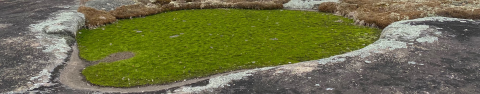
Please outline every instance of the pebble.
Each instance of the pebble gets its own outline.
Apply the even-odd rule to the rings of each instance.
[[[365,63],[371,63],[371,61],[365,61]]]
[[[334,88],[326,88],[326,90],[330,90],[328,91],[333,90],[334,90]]]

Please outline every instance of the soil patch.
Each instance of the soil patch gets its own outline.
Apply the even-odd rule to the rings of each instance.
[[[131,58],[135,56],[135,54],[131,52],[118,52],[120,53],[115,53],[108,56],[101,60],[95,61],[98,62],[113,62],[117,61]]]
[[[95,65],[102,62],[107,63],[109,63],[122,60],[128,59],[133,57],[136,55],[132,52],[117,52],[119,53],[115,53],[111,54],[108,56],[100,60],[94,61],[81,60],[84,62],[88,62],[85,64],[88,66]]]
[[[0,24],[0,29],[1,29],[8,27],[13,25],[11,24]]]

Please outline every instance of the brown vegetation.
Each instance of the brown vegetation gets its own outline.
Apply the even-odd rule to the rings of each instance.
[[[480,9],[472,9],[474,10],[467,9],[458,9],[451,8],[447,9],[436,12],[437,15],[441,16],[450,17],[458,18],[475,19],[480,19]]]
[[[267,3],[271,3],[284,4],[289,2],[291,0],[222,0],[220,1],[224,1],[228,3],[232,3],[247,2],[258,2]]]
[[[359,13],[357,17],[357,18],[359,21],[363,21],[363,23],[361,22],[357,22],[359,26],[360,25],[369,26],[373,27],[384,28],[394,22],[404,20],[410,19],[421,18],[422,16],[422,12],[418,11],[412,11],[410,12],[402,12],[400,13],[392,12],[372,13]],[[373,24],[375,25],[372,25]]]
[[[148,3],[156,4],[165,5],[163,4],[168,4],[172,1],[170,0],[137,0],[137,1],[142,3],[145,4],[150,4]]]
[[[153,3],[149,0],[137,0],[137,2],[140,2],[144,4]]]
[[[163,5],[168,4],[173,0],[155,0],[155,1],[151,3],[156,4],[158,4]]]
[[[318,6],[318,10],[321,12],[334,13],[337,9],[337,3],[335,2],[324,2],[326,3],[322,3]]]
[[[281,9],[283,8],[283,4],[275,3],[269,3],[253,2],[240,2],[235,4],[234,3],[234,8],[243,9],[250,9],[265,10],[277,9]]]
[[[279,3],[253,2],[239,2],[234,4],[224,3],[204,3],[198,2],[182,3],[178,3],[176,8],[175,4],[159,3],[164,1],[169,3],[171,0],[157,0],[156,2],[150,3],[150,1],[144,0],[140,2],[148,4],[143,4],[127,5],[119,7],[114,10],[108,12],[97,10],[93,8],[83,7],[83,6],[77,11],[84,13],[87,17],[87,23],[88,27],[93,27],[110,23],[116,21],[116,19],[124,19],[129,18],[140,17],[144,16],[151,15],[163,12],[180,10],[193,9],[202,9],[223,8],[227,8],[250,9],[256,9],[260,10],[277,9],[282,9],[284,5]]]
[[[137,4],[133,5],[128,5],[119,7],[112,11],[109,12],[118,19],[130,18],[134,17],[138,17],[150,15],[155,14],[161,12],[160,8],[152,7],[147,7],[143,4]]]
[[[479,1],[471,0],[410,0],[406,1],[390,0],[340,0],[341,2],[337,4],[330,3],[322,4],[318,7],[319,11],[324,12],[335,12],[335,14],[355,19],[357,24],[362,25],[383,28],[396,21],[412,19],[430,16],[442,16],[459,18],[474,19],[480,19],[480,10],[478,5]],[[470,7],[475,6],[477,7]]]
[[[178,7],[174,7],[176,6],[174,4],[170,4],[162,5],[161,10],[161,12],[174,11],[179,10],[194,9],[202,9],[201,3],[196,3],[196,2],[194,3],[180,3],[179,2]]]
[[[201,3],[183,3],[182,4],[178,4],[179,6],[174,8],[176,8],[176,10],[180,10],[195,9],[201,9]]]
[[[97,10],[93,8],[82,6],[81,5],[78,9],[78,12],[83,13],[85,15],[86,21],[86,26],[90,28],[96,27],[102,25],[114,22],[116,21],[116,18],[108,13],[108,12],[100,10]]]

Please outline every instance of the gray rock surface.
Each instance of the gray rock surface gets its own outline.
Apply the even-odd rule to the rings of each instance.
[[[110,11],[113,10],[118,7],[125,5],[132,5],[136,3],[134,0],[91,0],[87,2],[86,1],[85,6],[94,8],[98,10]]]
[[[49,49],[57,45],[45,44],[44,43],[66,42],[62,41],[49,41],[51,36],[57,36],[43,33],[45,32],[33,32],[29,25],[40,23],[52,15],[50,14],[63,10],[75,11],[76,10],[75,6],[76,4],[75,0],[37,0],[33,1],[29,0],[1,0],[0,3],[0,67],[0,93],[12,92],[23,92],[27,90],[31,90],[43,86],[51,86],[56,84],[50,81],[51,79],[50,72],[52,72],[56,65],[63,63],[66,58],[57,57],[57,50],[63,50],[63,56],[68,57],[68,51],[60,49]],[[42,33],[48,36],[38,36]],[[76,31],[75,29],[70,31]],[[69,36],[71,40],[73,38]]]
[[[83,14],[78,12],[75,10],[62,10],[52,14],[50,18],[39,23],[30,25],[30,29],[33,33],[31,34],[35,36],[35,41],[43,48],[42,52],[48,54],[45,58],[49,59],[45,61],[40,61],[46,65],[40,72],[40,74],[30,78],[31,82],[34,86],[29,86],[28,90],[32,90],[39,87],[44,86],[52,86],[56,84],[51,81],[52,77],[52,73],[56,67],[65,63],[69,56],[72,50],[70,46],[74,45],[76,31],[78,31],[83,25],[84,27],[85,18]]]

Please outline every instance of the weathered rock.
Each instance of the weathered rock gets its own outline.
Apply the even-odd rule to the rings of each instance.
[[[46,21],[43,22],[38,24],[32,25],[32,29],[36,30],[33,32],[37,32],[40,31],[46,34],[55,35],[64,38],[68,41],[70,41],[68,45],[73,45],[73,41],[75,41],[76,32],[82,28],[85,24],[85,18],[83,14],[78,12],[75,10],[70,10],[66,11],[61,11],[54,15],[51,15],[55,18],[51,18]]]
[[[46,60],[39,60],[43,65],[41,70],[38,74],[34,74],[34,76],[30,78],[30,82],[20,90],[16,90],[18,91],[31,90],[42,87],[47,87],[56,85],[57,83],[52,82],[52,74],[57,66],[59,66],[66,62],[65,60],[69,57],[69,55],[72,50],[70,46],[74,45],[76,31],[78,31],[84,24],[85,19],[83,15],[75,10],[61,10],[63,11],[56,12],[51,15],[52,17],[39,23],[30,25],[30,30],[35,37],[34,41],[39,45],[38,47],[44,49],[41,51],[45,54],[44,58],[49,58]]]
[[[50,80],[48,76],[40,76],[48,73],[43,72],[47,67],[52,69],[55,67],[48,66],[53,63],[48,61],[57,61],[49,57],[55,55],[44,51],[48,48],[41,44],[36,32],[32,32],[30,28],[29,28],[31,24],[36,24],[49,18],[51,13],[57,12],[60,10],[75,10],[74,8],[76,4],[75,0],[39,0],[36,2],[25,0],[1,0],[0,3],[0,26],[0,93],[2,94],[10,92],[11,93],[15,92],[18,93],[26,91],[42,85],[49,86],[55,83],[44,83],[44,81]],[[46,36],[42,38],[48,38]]]

